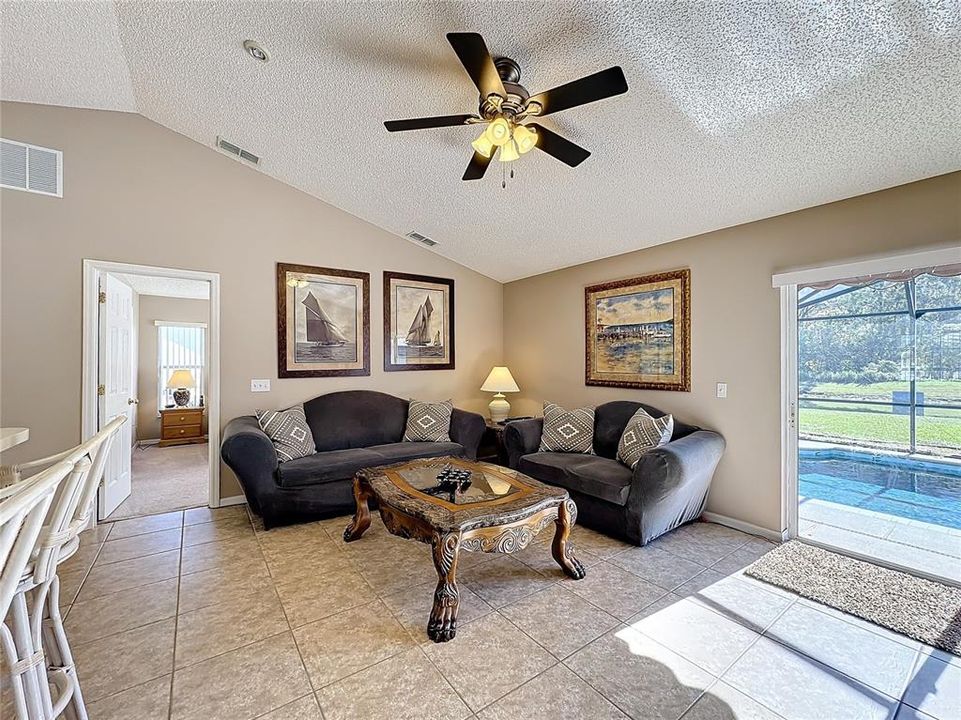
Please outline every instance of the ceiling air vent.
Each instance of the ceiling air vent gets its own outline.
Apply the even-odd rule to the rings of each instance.
[[[218,136],[217,139],[217,146],[227,153],[256,165],[259,164],[260,157]]]
[[[59,197],[62,197],[62,151],[31,145],[7,139],[0,139],[0,186],[13,189]]]
[[[438,243],[430,238],[423,235],[417,232],[411,232],[407,233],[406,237],[414,241],[429,247],[435,247]]]

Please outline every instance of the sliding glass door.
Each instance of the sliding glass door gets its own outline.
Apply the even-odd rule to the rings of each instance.
[[[961,582],[961,265],[894,272],[820,283],[799,284],[796,289],[796,468],[797,488],[796,529],[798,537],[923,574]]]

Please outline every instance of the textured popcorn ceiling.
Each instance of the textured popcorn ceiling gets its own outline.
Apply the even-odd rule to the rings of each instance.
[[[2,4],[3,73],[0,91],[5,99],[135,111],[210,147],[218,134],[262,156],[262,171],[401,236],[414,229],[440,242],[435,251],[497,279],[505,281],[961,169],[961,3],[943,1],[829,3],[780,1],[767,3],[452,3],[234,3]],[[625,68],[629,94],[552,116],[542,122],[594,152],[575,170],[538,151],[513,164],[517,176],[503,189],[496,161],[482,182],[461,182],[476,128],[464,127],[388,135],[381,122],[388,119],[475,111],[477,94],[444,38],[448,31],[479,31],[494,53],[511,56],[522,64],[522,82],[534,93],[618,63]],[[252,37],[270,50],[273,60],[264,66],[249,59],[240,46]]]

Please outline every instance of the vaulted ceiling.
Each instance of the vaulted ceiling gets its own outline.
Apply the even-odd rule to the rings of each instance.
[[[395,233],[421,232],[439,242],[435,251],[502,282],[961,169],[961,4],[946,2],[874,2],[670,3],[655,1],[631,3],[224,2],[2,3],[2,99],[136,112],[210,147],[220,135],[262,156],[261,171]],[[519,61],[525,86],[534,93],[613,65],[622,65],[630,87],[628,94],[553,115],[540,122],[594,152],[575,170],[538,151],[514,163],[515,176],[504,189],[498,162],[480,182],[461,181],[478,128],[466,127],[388,134],[381,123],[386,119],[475,112],[478,94],[444,38],[449,31],[480,31],[493,52]],[[257,40],[272,53],[270,63],[256,63],[241,48],[246,38]]]

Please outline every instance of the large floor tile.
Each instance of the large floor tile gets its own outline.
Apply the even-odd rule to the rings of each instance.
[[[910,706],[917,709],[938,720],[958,720],[961,716],[961,666],[945,663],[929,655],[920,655],[918,659],[911,680],[902,700]]]
[[[64,574],[78,572],[85,572],[93,565],[101,551],[103,543],[90,543],[85,545],[81,544],[72,556],[59,564],[57,569],[59,573]]]
[[[643,579],[634,574],[603,561],[590,569],[586,577],[576,581],[570,580],[563,582],[561,586],[621,620],[626,620],[658,599],[667,594],[666,590]]]
[[[324,552],[311,552],[310,550],[285,553],[272,553],[264,555],[271,575],[277,583],[286,583],[300,580],[311,581],[348,570],[357,570],[357,566],[347,554],[335,549],[329,549]]]
[[[566,657],[619,624],[618,619],[600,610],[578,596],[568,591],[561,585],[556,585],[503,607],[500,611],[518,627],[558,658]]]
[[[658,538],[652,545],[657,548],[668,552],[706,567],[711,565],[745,544],[750,537],[736,531],[729,533],[716,534],[705,532],[703,522],[683,526]]]
[[[181,576],[179,613],[183,613],[216,603],[274,592],[274,585],[265,564],[242,566],[231,566],[201,571]]]
[[[787,720],[819,720],[829,718],[843,718],[847,720],[886,720],[893,716],[898,703],[888,696],[802,654],[762,636],[723,676],[724,682],[776,712]]]
[[[186,525],[183,529],[183,546],[189,546],[212,542],[228,540],[238,537],[254,537],[253,529],[247,517],[243,516],[232,516],[206,523]]]
[[[747,544],[739,548],[712,565],[711,569],[726,575],[738,572],[755,562],[777,546],[761,539],[757,542]]]
[[[181,543],[181,529],[176,528],[115,540],[108,540],[104,545],[96,561],[97,566],[160,553],[179,548]]]
[[[150,625],[119,633],[85,644],[71,643],[72,650],[85,700],[90,703],[170,673],[173,661],[174,635],[175,623],[173,618]]]
[[[165,530],[180,528],[183,524],[183,511],[159,514],[117,521],[109,523],[110,531],[110,539],[118,539]]]
[[[479,720],[552,720],[559,718],[582,718],[594,720],[619,720],[628,718],[610,702],[563,665],[557,664],[481,711],[478,715]]]
[[[432,608],[436,582],[428,582],[382,597],[383,601],[391,612],[418,642],[431,642],[427,636],[427,626]],[[468,623],[493,612],[493,608],[466,586],[459,585],[458,626],[462,627]]]
[[[906,704],[903,703],[898,709],[895,720],[937,720],[936,718]]]
[[[711,674],[636,631],[625,627],[608,633],[576,653],[563,663],[635,720],[677,720],[715,680]]]
[[[739,577],[725,576],[719,580],[687,596],[690,601],[719,613],[753,630],[760,632],[764,630],[793,603],[794,599],[770,592],[762,588],[759,583],[750,583]]]
[[[88,720],[167,720],[169,715],[171,675],[167,675],[91,703],[87,703]]]
[[[657,642],[718,677],[752,644],[758,639],[759,635],[748,628],[688,600],[684,599],[632,624],[632,628]]]
[[[243,505],[236,505],[213,509],[205,507],[192,508],[184,511],[184,525],[190,525],[206,523],[233,517],[247,517],[247,508]]]
[[[360,573],[349,569],[329,574],[276,583],[276,589],[282,603],[291,627],[297,627],[335,614],[354,607],[368,604],[377,597],[373,590]]]
[[[534,543],[523,550],[513,553],[509,556],[522,562],[546,577],[556,580],[564,580],[567,576],[553,557],[550,545],[542,543]],[[600,557],[580,548],[575,548],[575,557],[584,567],[589,569],[601,561]],[[482,554],[474,553],[461,553],[461,559],[467,556],[477,557]]]
[[[550,586],[553,581],[521,562],[509,556],[501,556],[481,565],[466,570],[459,575],[459,583],[466,586],[493,607],[500,607]]]
[[[684,715],[682,720],[781,720],[779,715],[720,680],[708,689]]]
[[[311,694],[274,710],[264,715],[260,716],[257,720],[324,720],[320,708],[314,695]]]
[[[704,570],[703,566],[651,545],[642,547],[636,547],[616,555],[609,561],[614,565],[634,574],[666,590],[670,590],[683,584]]]
[[[176,667],[180,668],[286,631],[288,626],[282,605],[274,593],[264,594],[206,606],[179,616],[176,637]]]
[[[634,547],[633,545],[582,526],[574,526],[570,536],[575,548],[575,552],[582,550],[586,551],[593,555],[603,559],[607,559],[624,551]],[[552,541],[553,533],[542,532],[537,538],[546,542]]]
[[[223,569],[234,567],[262,566],[265,561],[258,542],[252,537],[241,537],[224,541],[207,543],[185,547],[182,551],[182,573],[186,574],[218,568]]]
[[[94,567],[86,576],[81,591],[76,599],[80,601],[90,600],[105,595],[177,577],[179,573],[180,557],[180,550],[171,550],[166,552]]]
[[[326,720],[353,720],[357,718],[368,720],[461,720],[470,714],[470,710],[418,647],[414,648],[321,689],[316,695]]]
[[[294,635],[312,684],[316,688],[320,688],[415,646],[414,640],[379,600],[363,606],[354,608],[321,620],[296,628]]]
[[[961,535],[949,532],[945,529],[935,525],[926,523],[898,523],[892,531],[887,536],[888,540],[930,550],[957,558],[961,558]]]
[[[450,642],[432,644],[424,649],[441,672],[472,709],[476,711],[505,695],[556,662],[554,658],[501,615],[493,613],[458,629],[457,636]]]
[[[178,579],[173,578],[149,585],[145,585],[73,604],[64,621],[66,631],[72,643],[86,643],[119,632],[152,623],[176,615]]]
[[[906,686],[913,668],[917,651],[862,628],[797,602],[792,606],[767,630],[766,635],[779,642],[898,700]]]
[[[174,672],[171,720],[248,720],[290,703],[310,692],[310,685],[291,633],[284,633],[215,657],[195,665]]]

